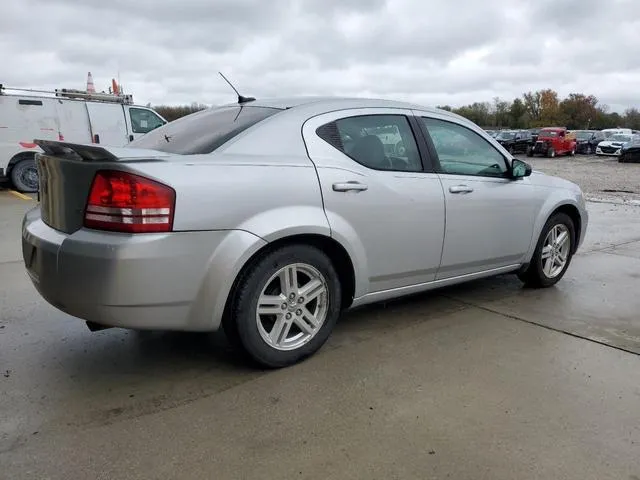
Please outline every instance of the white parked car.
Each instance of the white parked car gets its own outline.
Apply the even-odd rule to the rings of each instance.
[[[614,134],[606,140],[602,141],[596,146],[596,155],[613,156],[619,156],[621,153],[624,146],[632,142],[637,140],[640,136],[629,134]]]
[[[4,88],[0,84],[0,177],[7,177],[12,187],[23,192],[35,192],[38,188],[38,175],[34,159],[35,154],[43,151],[34,143],[34,139],[52,140],[86,144],[91,143],[110,146],[123,146],[168,122],[156,112],[148,107],[134,105],[131,95],[98,93],[66,89],[59,89],[51,92]]]

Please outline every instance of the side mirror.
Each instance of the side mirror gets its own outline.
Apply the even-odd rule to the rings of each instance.
[[[516,179],[526,177],[531,175],[532,171],[532,167],[527,163],[523,161],[514,158],[511,163],[510,173],[511,179]]]

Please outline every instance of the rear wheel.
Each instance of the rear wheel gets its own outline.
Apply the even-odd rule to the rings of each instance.
[[[533,157],[533,149],[532,147],[528,147],[526,153],[527,157]]]
[[[12,166],[10,173],[10,179],[14,188],[20,192],[29,193],[37,192],[39,187],[38,180],[38,174],[34,157],[25,157]]]
[[[524,272],[518,273],[518,277],[528,286],[538,288],[550,287],[558,282],[564,275],[571,261],[576,237],[574,224],[570,217],[563,213],[557,213],[550,217],[543,228],[530,264]]]
[[[224,327],[234,342],[239,345],[253,360],[266,367],[277,368],[292,365],[315,353],[327,340],[340,314],[341,288],[339,278],[329,258],[321,251],[313,247],[304,245],[293,245],[283,247],[260,258],[241,279],[233,303],[231,314],[226,320]]]

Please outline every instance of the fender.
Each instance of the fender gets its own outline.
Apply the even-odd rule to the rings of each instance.
[[[567,198],[561,194],[567,190],[548,188],[549,194],[539,211],[534,225],[532,237],[528,253],[525,258],[525,263],[530,262],[533,255],[543,228],[545,224],[554,211],[563,206],[570,205],[576,208],[580,213],[582,226],[581,231],[576,232],[580,235],[579,243],[582,243],[587,222],[584,213],[584,205],[579,201],[580,196],[579,192],[576,192],[575,198]]]
[[[354,269],[355,279],[355,287],[354,298],[368,293],[369,279],[365,249],[352,226],[342,217],[335,212],[325,211],[322,207],[300,206],[289,206],[275,209],[260,213],[243,222],[238,228],[250,232],[269,243],[296,235],[313,234],[320,235],[332,238],[342,246],[349,256]]]

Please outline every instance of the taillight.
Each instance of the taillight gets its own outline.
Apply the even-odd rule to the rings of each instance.
[[[84,226],[88,228],[130,233],[168,232],[172,230],[175,201],[175,191],[170,187],[144,177],[121,171],[98,171],[94,178],[85,211]]]

